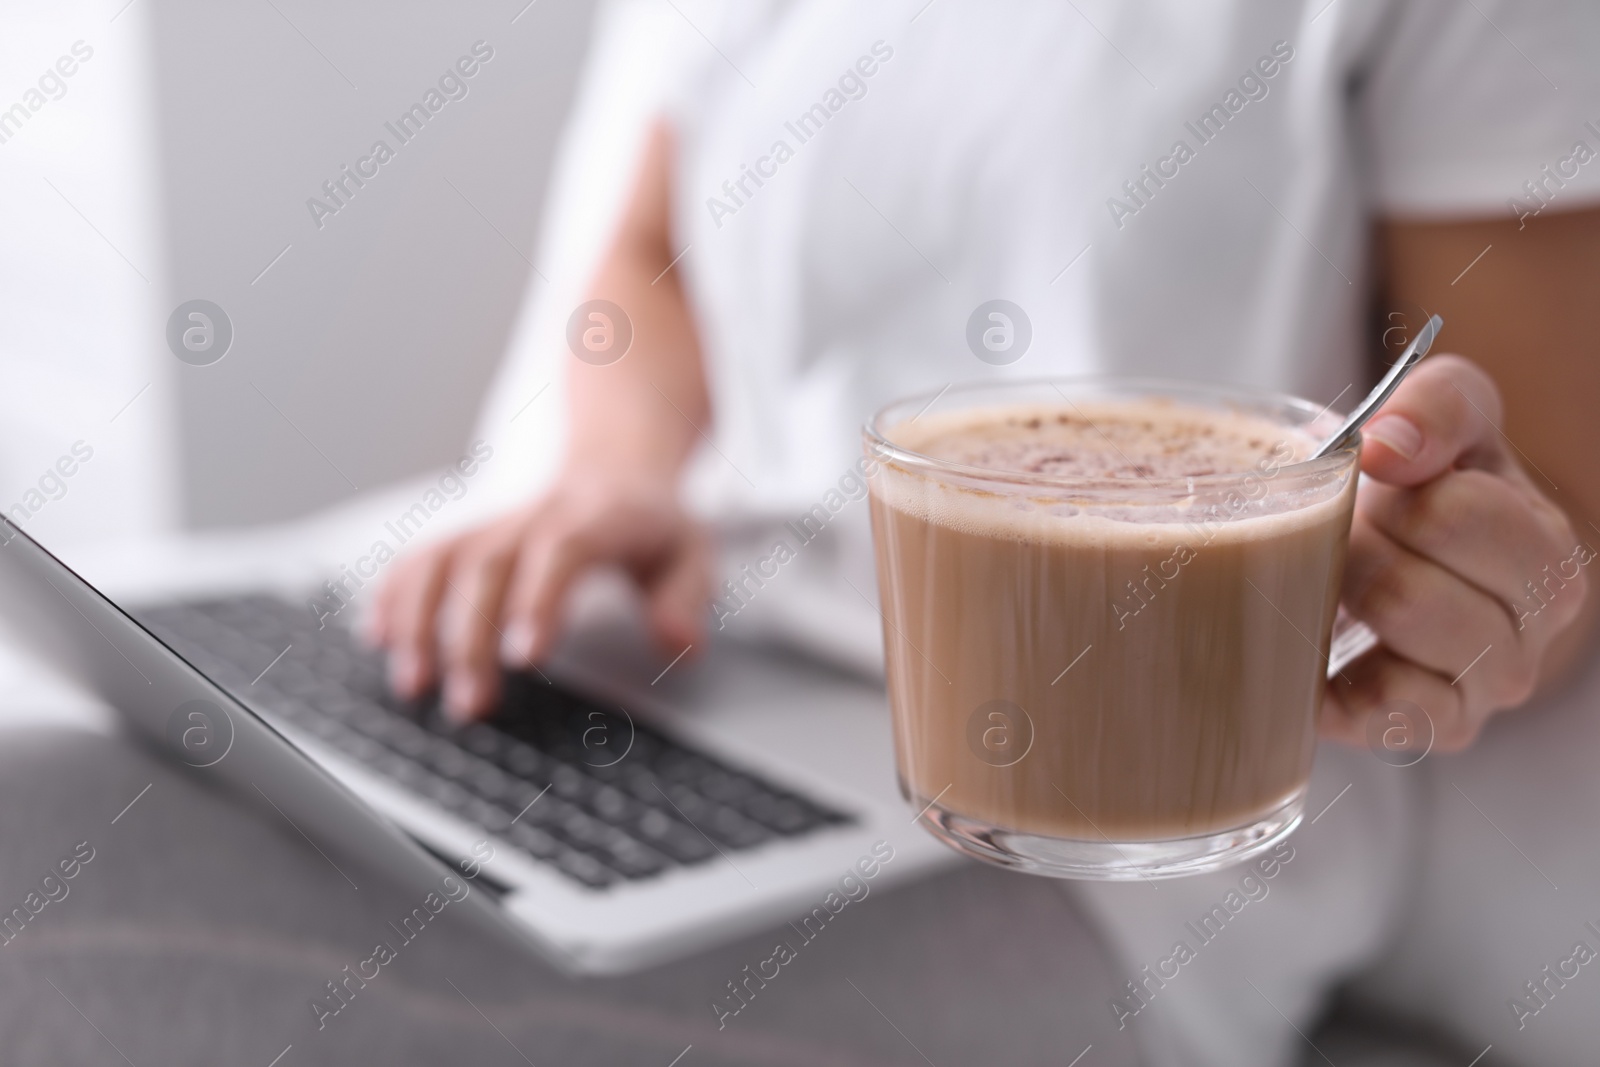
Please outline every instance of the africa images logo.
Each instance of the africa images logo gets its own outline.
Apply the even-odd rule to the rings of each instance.
[[[181,304],[170,314],[166,327],[166,338],[169,348],[178,359],[190,365],[199,367],[214,364],[223,358],[231,347],[234,335],[233,326],[229,317],[220,306],[210,300],[194,299]]]
[[[169,716],[166,733],[168,742],[181,761],[192,767],[201,768],[212,766],[221,761],[230,751],[234,738],[233,723],[225,710],[215,703],[202,699],[193,699],[179,705]]]
[[[631,346],[633,331],[631,319],[619,305],[605,299],[594,299],[579,305],[568,319],[566,335],[569,348],[577,359],[594,366],[607,366],[623,358]]]
[[[966,326],[965,335],[969,348],[978,359],[991,365],[1002,366],[1016,362],[1027,352],[1032,340],[1031,320],[1019,305],[1005,299],[993,299],[979,305],[970,315]]]

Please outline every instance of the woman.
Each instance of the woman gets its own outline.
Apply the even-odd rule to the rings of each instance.
[[[285,824],[256,817],[126,742],[61,732],[10,735],[0,760],[6,899],[38,918],[6,927],[0,960],[9,1062],[498,1062],[742,1064],[1019,1063],[1280,1065],[1294,1062],[1590,1064],[1600,872],[1588,834],[1599,810],[1597,674],[1555,685],[1591,646],[1583,589],[1600,512],[1594,288],[1600,280],[1599,133],[1583,109],[1600,96],[1595,16],[1588,7],[1426,0],[1119,4],[894,0],[865,9],[836,0],[624,0],[605,8],[552,207],[537,299],[484,426],[527,499],[515,512],[400,563],[373,620],[403,691],[438,685],[460,716],[492,705],[500,664],[538,661],[558,638],[565,592],[587,571],[618,566],[633,578],[667,659],[718,634],[782,639],[870,670],[879,652],[864,508],[846,505],[759,596],[732,604],[718,582],[771,546],[768,531],[820,501],[856,460],[855,426],[883,401],[962,379],[1119,371],[1267,386],[1347,406],[1371,378],[1363,323],[1369,304],[1411,327],[1410,303],[1442,313],[1455,356],[1431,356],[1370,427],[1344,603],[1383,638],[1326,703],[1323,745],[1305,824],[1272,866],[1149,885],[1072,887],[973,865],[852,910],[732,1022],[706,1006],[771,941],[762,935],[628,978],[574,980],[509,949],[448,929],[416,941],[333,1018],[308,1010],[405,902],[363,879],[359,889]],[[1436,750],[1414,768],[1388,767],[1361,746],[1393,698],[1428,710]],[[1334,995],[1442,1034],[1430,1050],[1369,1027],[1363,1040],[1316,1024]],[[1003,353],[968,345],[968,326],[997,298],[1017,308]],[[76,856],[70,897],[35,890]],[[1543,681],[1532,714],[1499,716]]]
[[[1349,405],[1373,378],[1364,315],[1419,304],[1446,317],[1445,354],[1426,361],[1369,426],[1343,603],[1383,640],[1326,694],[1323,736],[1360,747],[1392,700],[1426,709],[1439,753],[1467,749],[1494,714],[1518,706],[1590,648],[1582,569],[1600,532],[1574,517],[1600,515],[1599,430],[1580,413],[1600,383],[1588,346],[1597,314],[1580,295],[1600,277],[1600,172],[1600,136],[1581,109],[1599,87],[1582,54],[1596,39],[1595,15],[1568,4],[1515,15],[1504,5],[1354,3],[1008,7],[1003,14],[947,0],[863,12],[846,3],[617,5],[606,14],[556,207],[589,211],[556,239],[546,269],[554,281],[502,391],[512,406],[554,375],[565,393],[558,462],[522,508],[410,558],[383,592],[373,623],[403,693],[441,684],[448,707],[467,718],[494,705],[499,667],[539,661],[557,638],[570,586],[591,569],[616,566],[632,577],[665,657],[704,642],[708,625],[781,635],[842,659],[870,657],[876,619],[851,589],[872,588],[863,509],[841,515],[820,549],[737,616],[706,610],[722,574],[751,559],[749,533],[804,511],[852,461],[855,425],[886,400],[960,379],[1117,370],[1262,385]],[[1149,888],[1093,887],[1079,894],[1135,981],[1103,998],[1119,1026],[1135,1028],[1158,1063],[1289,1063],[1337,978],[1380,961],[1385,940],[1430,902],[1407,895],[1471,851],[1415,859],[1439,780],[1401,777],[1366,754],[1324,745],[1311,809],[1344,798],[1292,841],[1301,857],[1254,928],[1203,952],[1209,974],[1149,985],[1138,968],[1170,953],[1173,931],[1221,895],[1230,873]],[[1487,1034],[1508,1062],[1577,1063],[1586,1055],[1549,1024],[1529,1038],[1527,1011],[1444,976],[1439,989],[1389,1005],[1454,1030],[1476,1052]],[[1021,305],[1032,342],[1003,368],[978,360],[963,341],[969,315],[994,296]],[[622,359],[560,343],[575,306],[608,300],[632,328]],[[1454,922],[1492,910],[1510,890],[1491,877]],[[1528,997],[1511,958],[1466,961],[1499,968],[1505,998]],[[1397,953],[1442,962],[1443,932]],[[1485,853],[1500,842],[1486,817],[1467,834]],[[1556,565],[1579,574],[1530,596]],[[734,543],[719,563],[710,547],[713,526]],[[1486,995],[1496,1017],[1461,1018]],[[1438,776],[1472,765],[1435,759]]]

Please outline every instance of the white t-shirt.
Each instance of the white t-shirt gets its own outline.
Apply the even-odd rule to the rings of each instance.
[[[563,334],[632,180],[643,126],[664,112],[678,131],[674,241],[708,361],[715,425],[690,478],[693,502],[725,528],[729,572],[768,555],[784,520],[844,496],[827,532],[753,594],[723,601],[717,618],[730,632],[781,632],[814,648],[870,668],[881,655],[865,504],[836,490],[859,453],[858,426],[882,403],[954,381],[1112,371],[1261,386],[1349,404],[1367,385],[1368,221],[1373,215],[1512,217],[1513,208],[1561,210],[1600,199],[1600,5],[1436,0],[1187,3],[907,0],[866,5],[842,0],[621,0],[602,10],[592,62],[556,179],[537,292],[482,430],[527,459],[516,472],[524,492],[562,429]],[[969,318],[994,298],[1020,306],[1032,335],[1024,354],[1003,366],[980,360],[968,343]],[[555,383],[513,423],[512,417],[545,382]]]

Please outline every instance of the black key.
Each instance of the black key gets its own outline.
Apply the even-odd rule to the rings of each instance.
[[[476,795],[492,801],[503,801],[517,781],[492,764],[441,741],[438,752],[428,757],[427,762],[442,774],[462,785]]]
[[[445,777],[452,779],[463,778],[475,758],[463,751],[448,740],[432,738],[427,750],[421,756],[422,761]]]
[[[425,768],[413,761],[400,756],[391,755],[385,762],[384,772],[402,784],[420,791],[423,786],[437,778]]]
[[[260,683],[282,692],[306,699],[315,705],[317,695],[324,689],[325,683],[300,662],[286,657],[260,677]],[[264,660],[259,670],[266,668],[268,660]]]
[[[371,767],[380,774],[412,789],[418,783],[426,779],[429,772],[410,760],[381,747],[369,762]]]
[[[703,836],[688,826],[657,811],[651,810],[644,813],[635,825],[641,839],[679,862],[687,864],[695,863],[709,858],[715,854],[715,849]]]
[[[550,769],[550,784],[553,792],[563,798],[580,804],[590,800],[599,789],[598,783],[573,767],[559,764]]]
[[[512,817],[497,806],[481,800],[471,799],[460,808],[460,813],[471,821],[492,833],[503,833],[512,827]]]
[[[577,808],[558,797],[547,792],[537,800],[525,804],[516,811],[522,821],[548,828],[563,823],[574,813],[581,813],[581,809]]]
[[[356,671],[356,661],[348,650],[330,644],[326,644],[316,649],[314,668],[317,674],[332,681],[348,682]]]
[[[282,603],[274,598],[247,596],[209,602],[201,608],[205,614],[226,626],[247,633],[278,633],[284,629],[283,614],[278,605]]]
[[[609,825],[582,812],[575,810],[555,824],[555,829],[572,844],[590,851],[606,849],[614,830]]]
[[[653,806],[666,806],[665,794],[662,788],[662,783],[651,772],[638,768],[633,768],[622,780],[619,784],[621,788],[645,804]]]
[[[709,826],[705,827],[705,832],[719,842],[737,849],[752,847],[774,837],[773,833],[761,825],[746,818],[730,808],[723,807],[714,810]]]
[[[452,811],[460,812],[476,800],[465,789],[453,782],[435,775],[428,775],[417,787],[424,795]]]
[[[595,793],[591,800],[590,809],[602,818],[614,824],[626,821],[638,811],[639,803],[620,791],[610,786],[601,786]]]
[[[514,786],[518,784],[515,780],[486,761],[477,761],[459,780],[478,796],[497,803],[503,803],[507,801]]]
[[[374,654],[372,661],[358,661],[353,664],[348,674],[343,680],[351,693],[369,700],[381,701],[392,698],[388,684],[386,668],[381,655]]]
[[[549,768],[547,762],[536,750],[525,744],[512,743],[503,754],[502,765],[513,774],[525,780],[539,780],[541,775],[546,774]]]
[[[383,720],[367,723],[366,735],[413,759],[421,759],[432,747],[434,739],[416,726],[397,717],[389,716]]]
[[[303,730],[323,740],[335,743],[337,739],[350,732],[334,721],[322,716],[309,716],[300,725]]]
[[[517,813],[525,813],[543,804],[543,797],[546,791],[541,787],[536,787],[530,784],[513,781],[507,793],[506,804]]]
[[[657,852],[635,841],[625,838],[611,846],[607,860],[608,866],[630,879],[646,878],[664,871],[671,865],[671,860]]]
[[[692,784],[716,771],[717,767],[704,758],[680,750],[664,752],[660,757],[652,763],[652,768],[658,776],[668,781],[679,783]]]
[[[345,720],[351,727],[368,736],[381,740],[391,732],[391,723],[398,720],[394,713],[374,703],[357,699],[345,716]]]
[[[720,770],[713,770],[696,782],[696,788],[701,794],[721,803],[735,806],[755,796],[766,794],[766,790],[749,778]]]
[[[343,719],[348,717],[358,705],[358,699],[339,683],[325,681],[312,693],[306,697],[308,703],[324,713],[334,717]]]
[[[751,819],[786,835],[795,835],[821,824],[824,820],[813,809],[792,799],[776,797],[770,794],[759,794],[746,799],[740,806],[740,810]]]
[[[520,821],[509,828],[508,835],[511,841],[538,859],[550,859],[563,850],[564,846],[552,835],[545,830],[527,825]]]
[[[242,667],[254,662],[259,662],[258,671],[263,668],[282,650],[282,646],[273,649],[263,643],[252,640],[226,628],[214,627],[203,643],[207,649]]]
[[[714,806],[690,788],[680,784],[663,783],[654,783],[653,791],[656,795],[655,806],[669,810],[685,820],[694,823],[707,819],[714,813]]]
[[[569,849],[556,856],[554,861],[556,866],[564,873],[593,888],[602,888],[613,883],[618,879],[618,875],[590,856],[578,851]]]
[[[458,739],[465,749],[484,759],[497,759],[505,752],[510,741],[503,733],[484,723],[473,723],[459,732]]]

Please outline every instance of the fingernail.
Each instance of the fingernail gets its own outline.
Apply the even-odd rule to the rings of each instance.
[[[1407,460],[1415,459],[1422,449],[1422,434],[1419,428],[1408,419],[1400,415],[1383,415],[1374,419],[1364,431],[1364,435],[1383,444]]]
[[[503,636],[500,649],[501,658],[504,665],[513,668],[526,667],[532,660],[535,648],[535,630],[525,622],[514,622],[508,626]]]
[[[420,663],[416,655],[408,649],[401,648],[391,651],[388,660],[388,671],[391,689],[404,696],[413,696],[420,686]]]
[[[451,676],[447,682],[445,694],[445,705],[452,718],[459,721],[465,719],[479,707],[483,696],[482,684],[475,675],[458,673]]]

